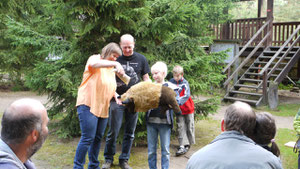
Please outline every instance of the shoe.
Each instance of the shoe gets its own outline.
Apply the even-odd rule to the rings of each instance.
[[[119,163],[119,164],[122,169],[132,169],[129,165],[127,161],[123,161]]]
[[[102,166],[102,168],[100,169],[110,169],[112,164],[111,162],[105,162]]]
[[[185,145],[186,152],[188,152],[190,148],[190,145]]]
[[[179,147],[178,151],[176,152],[176,156],[179,156],[185,154],[187,151],[187,149],[183,147]]]

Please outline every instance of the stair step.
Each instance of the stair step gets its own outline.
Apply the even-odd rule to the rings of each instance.
[[[262,53],[266,54],[264,53],[269,54],[274,54],[278,51],[265,51]],[[289,54],[294,54],[297,52],[293,51],[290,51]],[[286,51],[282,51],[281,53],[280,51],[280,55],[284,54],[285,52],[286,54]]]
[[[263,94],[255,93],[247,92],[243,91],[239,91],[233,90],[234,91],[229,91],[229,93],[240,94],[249,95],[253,96],[257,96],[261,97],[262,95]]]
[[[247,72],[246,71],[245,75],[251,75],[260,76],[259,73]]]
[[[269,62],[260,61],[259,62],[255,62],[255,64],[267,64]],[[283,65],[287,65],[287,63],[282,62],[279,64]],[[272,62],[273,66],[274,65],[278,62]]]
[[[248,69],[255,70],[262,70],[263,67],[251,67]],[[278,68],[274,69],[278,71],[280,71],[284,69]],[[268,70],[271,70],[273,68],[268,68]]]
[[[241,77],[240,81],[255,82],[262,82],[262,80],[258,79],[242,78]]]
[[[242,78],[238,80],[241,81],[245,82],[243,81],[247,82],[258,83],[260,83],[264,80],[260,79],[254,79],[246,78]],[[268,79],[267,83],[271,82],[269,80]]]
[[[259,73],[247,72],[246,71],[245,75],[249,75],[260,76]],[[271,74],[271,77],[277,77],[279,75],[275,74]]]
[[[258,87],[259,86],[247,85],[239,84],[235,84],[234,87],[238,87],[251,88],[257,89]]]
[[[270,46],[270,50],[272,51],[276,50],[277,51],[282,47],[280,46]],[[291,51],[295,51],[299,49],[300,47],[293,47]],[[289,47],[284,47],[283,51],[284,50],[285,52],[288,48]]]
[[[274,56],[260,56],[259,59],[270,59]],[[283,59],[288,60],[289,60],[293,57],[286,57]],[[281,57],[276,57],[279,58]]]
[[[255,100],[245,99],[241,98],[231,97],[226,96],[228,97],[224,97],[224,99],[230,100],[241,101],[252,104],[257,105],[255,104],[259,101]]]

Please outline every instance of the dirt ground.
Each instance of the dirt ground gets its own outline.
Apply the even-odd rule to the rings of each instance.
[[[43,104],[47,103],[47,96],[39,96],[34,93],[30,92],[6,92],[0,91],[0,112],[3,112],[7,106],[17,99],[27,97],[34,98],[41,101]],[[190,151],[183,156],[179,157],[175,157],[175,155],[171,154],[170,161],[170,169],[181,169],[185,168],[188,160],[192,154],[198,150],[196,147],[192,147]],[[292,93],[279,91],[280,98],[279,96],[280,103],[300,103],[300,98],[299,93]],[[283,117],[275,116],[276,123],[278,128],[284,128],[293,129],[293,117]],[[217,113],[211,116],[212,118],[217,120],[221,120],[228,105],[222,105],[219,109]],[[38,169],[47,169],[47,167],[43,166],[43,162],[36,161],[33,155],[33,160],[36,164]],[[147,150],[145,147],[145,155],[147,154]],[[175,148],[173,144],[170,148]],[[160,160],[158,160],[159,164]],[[158,159],[160,158],[159,156]]]

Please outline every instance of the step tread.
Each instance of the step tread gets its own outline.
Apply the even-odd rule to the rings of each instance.
[[[245,81],[258,82],[262,82],[262,80],[260,79],[255,79],[245,78],[241,78],[240,81]]]
[[[254,75],[259,76],[259,73],[245,72],[246,75]],[[275,74],[271,74],[271,77],[277,77],[279,75]]]
[[[257,89],[258,87],[259,86],[247,85],[239,84],[235,84],[234,87],[242,87],[249,88],[253,88]]]
[[[254,100],[239,98],[226,96],[226,97],[223,98],[225,99],[239,101],[241,101],[249,103],[255,104],[259,101],[258,100]]]
[[[264,53],[271,53],[275,54],[277,51],[264,51]],[[297,51],[291,51],[288,53],[293,54],[297,53],[295,52]],[[280,53],[284,54],[286,51],[284,51],[280,52]]]
[[[270,59],[274,56],[259,56],[259,59]],[[289,60],[293,57],[286,57],[283,59]]]
[[[269,62],[258,61],[260,62],[253,62],[256,64],[267,64]],[[281,62],[280,64],[286,65],[288,63]],[[272,62],[272,64],[276,64],[278,62]]]
[[[248,69],[252,69],[259,70],[263,69],[263,67],[251,67]],[[284,70],[281,68],[277,68],[274,70]],[[268,70],[271,70],[271,68],[268,68]]]
[[[258,93],[254,93],[242,91],[232,90],[234,91],[229,91],[229,93],[242,94],[256,96],[262,96],[262,94]]]

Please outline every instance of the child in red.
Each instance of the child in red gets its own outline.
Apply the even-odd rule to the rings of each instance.
[[[185,154],[189,149],[192,144],[195,144],[195,137],[194,116],[194,103],[192,99],[191,100],[189,84],[187,80],[185,80],[183,76],[184,74],[183,68],[178,65],[173,68],[173,77],[169,82],[176,84],[178,88],[179,87],[178,91],[176,91],[179,95],[177,98],[178,103],[182,112],[182,114],[177,116],[176,118],[177,122],[178,135],[178,139],[180,147],[179,147],[177,153],[176,151],[176,156],[179,156]]]

